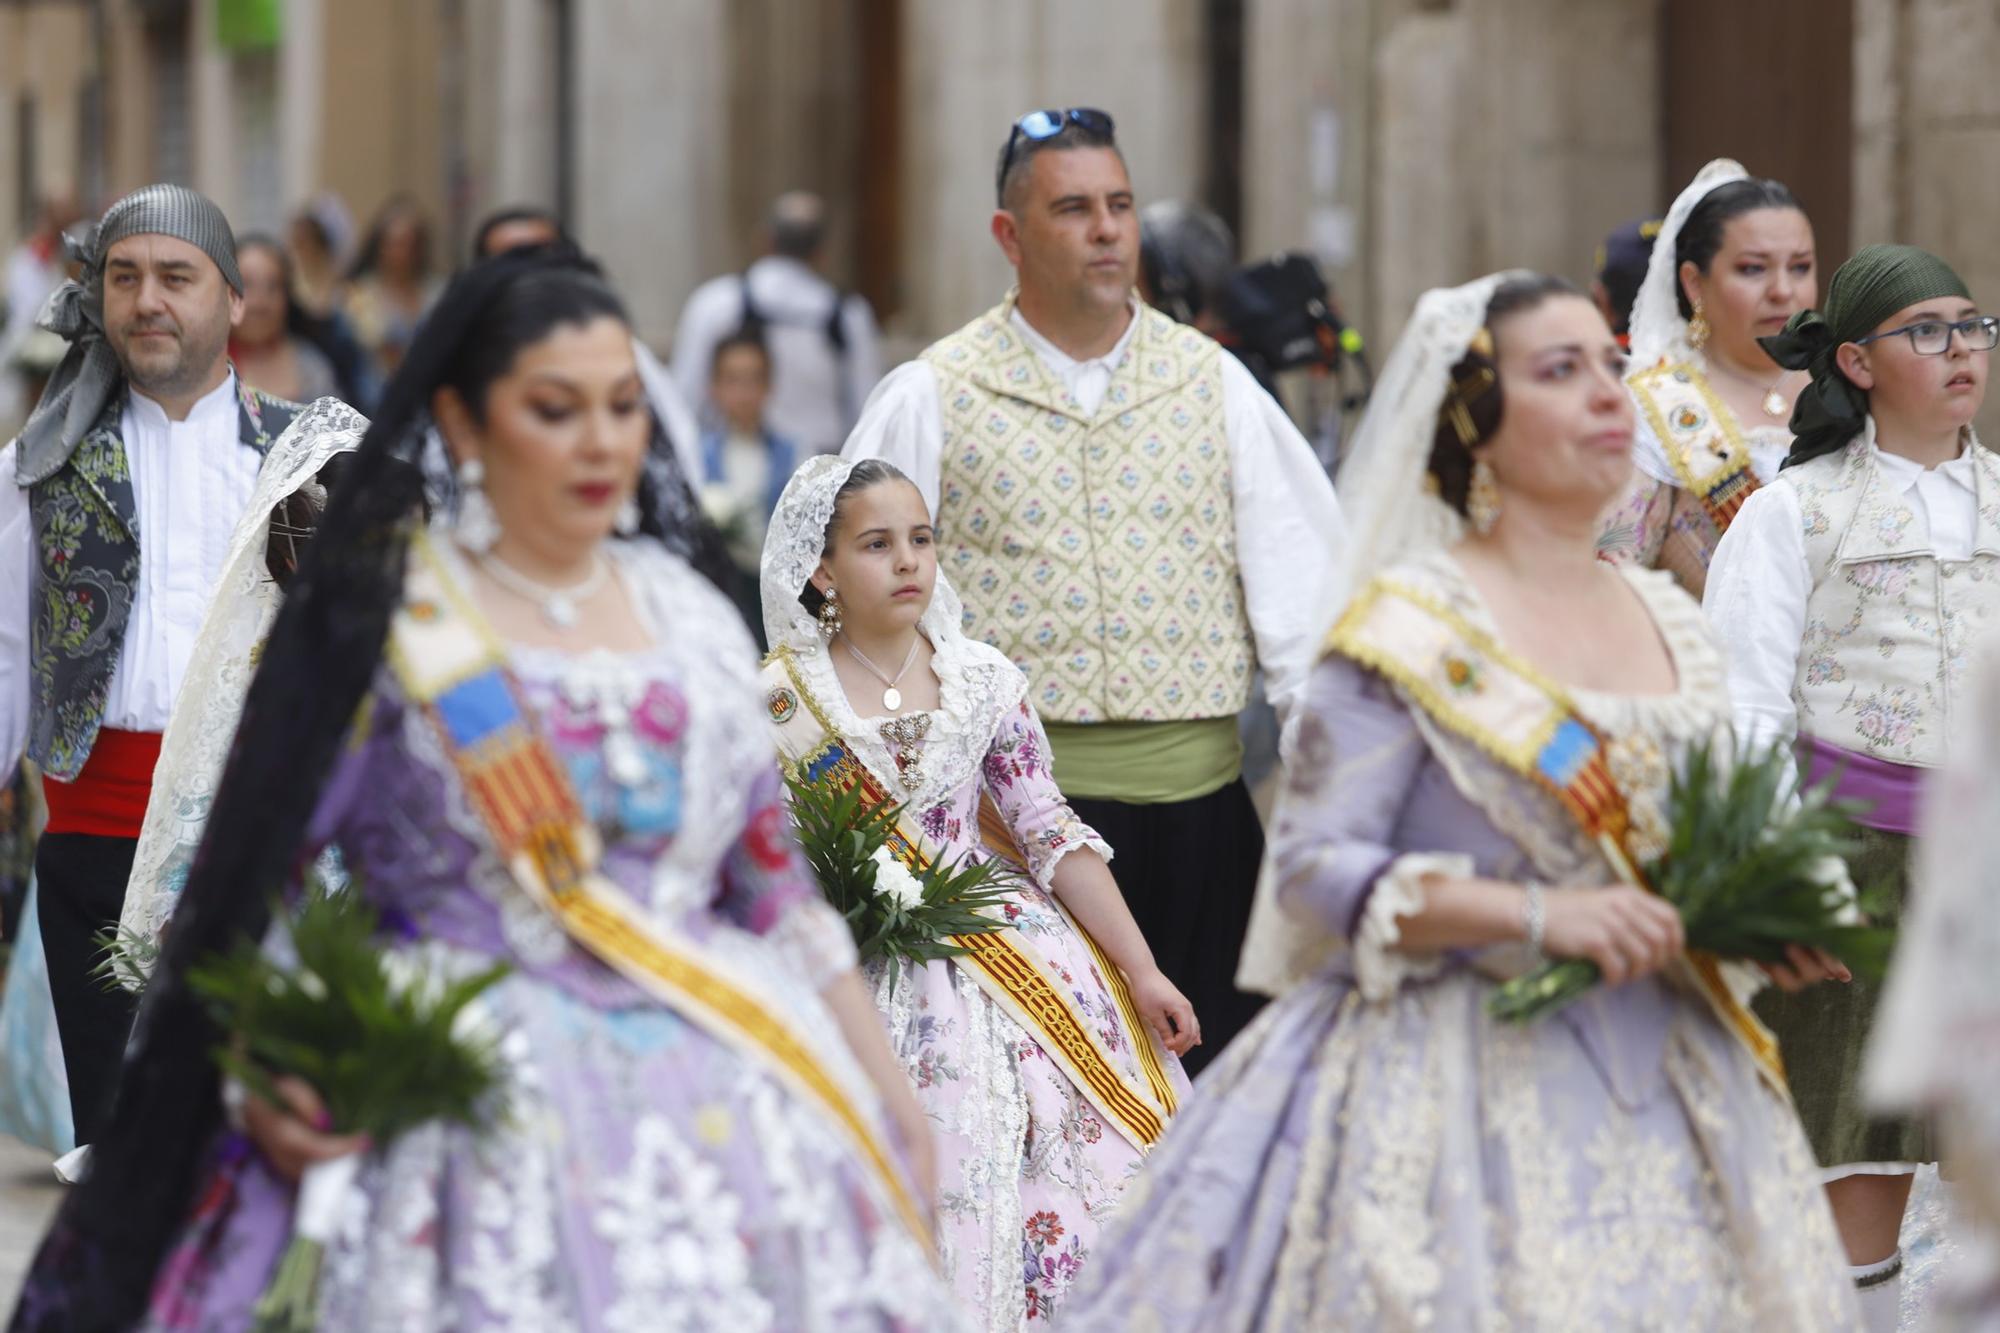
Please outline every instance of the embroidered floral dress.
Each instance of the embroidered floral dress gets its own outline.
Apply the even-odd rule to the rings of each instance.
[[[1715,422],[1687,439],[1662,440],[1644,407],[1645,399],[1635,390],[1642,407],[1636,425],[1633,453],[1635,467],[1632,485],[1607,513],[1598,540],[1599,556],[1610,561],[1666,570],[1698,601],[1703,595],[1708,571],[1723,532],[1695,492],[1689,490],[1668,450],[1708,448],[1729,438]],[[1732,416],[1730,427],[1741,440],[1750,462],[1749,480],[1760,487],[1775,478],[1791,445],[1792,435],[1786,426],[1757,422],[1739,430]],[[1717,399],[1719,411],[1731,411]]]
[[[846,1140],[764,1068],[680,1017],[570,943],[499,864],[432,729],[385,671],[314,821],[313,839],[337,842],[351,872],[419,967],[459,975],[504,959],[515,969],[480,1002],[486,1020],[502,1031],[509,1116],[487,1137],[434,1123],[371,1153],[351,1191],[320,1282],[322,1328],[574,1331],[957,1329],[955,1304],[917,1241],[884,1211]],[[666,924],[767,986],[763,997],[815,1037],[818,1057],[867,1114],[880,1111],[817,991],[855,959],[845,926],[825,907],[792,839],[752,681],[752,648],[726,602],[679,561],[650,545],[618,543],[617,566],[657,646],[624,655],[515,651],[516,676],[605,842],[604,872]],[[242,1329],[288,1235],[292,1193],[239,1136],[217,1143],[211,1180],[156,1282],[151,1329]]]
[[[958,962],[938,961],[902,967],[893,981],[882,967],[872,969],[878,1006],[933,1129],[939,1170],[938,1239],[944,1270],[979,1329],[1010,1330],[1040,1326],[1059,1314],[1066,1292],[1095,1250],[1097,1238],[1143,1160],[1141,1150],[1102,1115],[1049,1056],[1039,1037],[1002,1008]],[[910,811],[943,860],[987,859],[980,828],[982,798],[990,798],[1027,861],[1033,880],[1023,883],[1004,909],[1019,944],[1049,965],[1105,1052],[1136,1083],[1144,1080],[1134,1043],[1154,1040],[1127,1024],[1088,943],[1049,893],[1050,874],[1063,856],[1087,846],[1109,859],[1110,849],[1072,813],[1051,776],[1044,728],[1025,699],[1021,671],[997,651],[944,628],[949,612],[924,617],[935,639],[941,707],[921,714],[922,740],[896,740],[888,718],[862,718],[850,707],[824,647],[797,641],[791,657],[801,683],[859,760]],[[1178,1094],[1188,1086],[1175,1057],[1156,1049]],[[788,683],[782,660],[766,667],[767,687]]]
[[[1521,946],[1425,955],[1395,952],[1400,918],[1421,908],[1425,872],[1592,887],[1612,878],[1599,853],[1551,798],[1440,728],[1382,677],[1338,656],[1317,667],[1272,846],[1281,904],[1309,931],[1332,931],[1346,945],[1271,1007],[1219,1058],[1155,1152],[1066,1310],[1065,1330],[1572,1329],[1842,1330],[1856,1326],[1842,1255],[1795,1114],[1701,1000],[1664,975],[1592,994],[1531,1027],[1500,1025],[1485,1012],[1493,981],[1527,965]],[[1672,652],[1679,684],[1671,695],[1633,697],[1573,692],[1578,706],[1611,740],[1611,768],[1631,803],[1641,853],[1659,847],[1670,764],[1677,750],[1728,720],[1722,664],[1694,605],[1658,572],[1628,572]],[[1435,552],[1391,572],[1490,634],[1494,625],[1450,556]]]

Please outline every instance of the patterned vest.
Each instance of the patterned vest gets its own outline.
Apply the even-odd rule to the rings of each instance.
[[[1255,655],[1239,574],[1218,344],[1146,306],[1096,415],[1087,418],[1009,321],[1012,298],[923,353],[938,377],[943,423],[939,504],[940,560],[966,603],[965,632],[1004,651],[1029,675],[1033,705],[1054,722],[1185,721],[1234,715],[1245,706]]]
[[[1941,762],[1957,717],[1966,670],[1982,630],[2000,626],[2000,458],[1972,441],[1978,519],[1972,560],[1940,563],[1904,497],[1884,480],[1865,436],[1838,452],[1784,470],[1774,484],[1793,486],[1799,493],[1806,554],[1814,578],[1793,691],[1800,733],[1883,761],[1933,768]]]
[[[138,521],[130,471],[119,430],[125,399],[119,393],[64,463],[30,486],[30,515],[38,558],[31,598],[30,652],[31,704],[27,755],[48,775],[68,782],[82,771],[102,723],[109,683],[121,652],[140,573]],[[263,456],[301,408],[248,387],[238,378],[240,443]]]

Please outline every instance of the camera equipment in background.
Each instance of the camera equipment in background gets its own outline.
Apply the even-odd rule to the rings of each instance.
[[[1341,410],[1351,412],[1363,405],[1373,384],[1362,336],[1345,324],[1317,263],[1307,254],[1290,251],[1245,267],[1234,273],[1221,292],[1219,340],[1230,347],[1268,389],[1280,372],[1310,368],[1330,375],[1342,386]]]

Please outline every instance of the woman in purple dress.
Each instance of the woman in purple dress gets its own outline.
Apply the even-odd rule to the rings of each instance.
[[[1519,274],[1426,294],[1379,384],[1342,485],[1344,507],[1373,529],[1357,534],[1276,823],[1266,884],[1244,957],[1243,981],[1281,995],[1206,1074],[1142,1173],[1068,1305],[1068,1330],[1753,1328],[1828,1331],[1855,1326],[1842,1257],[1798,1122],[1732,986],[1756,981],[1691,965],[1674,911],[1615,871],[1661,850],[1669,775],[1680,751],[1728,721],[1722,664],[1695,605],[1664,573],[1614,567],[1593,558],[1598,514],[1629,480],[1633,420],[1617,344],[1591,305],[1561,282]],[[1607,982],[1549,1019],[1514,1027],[1488,1015],[1495,980],[1524,971],[1539,953],[1595,961]],[[1830,959],[1796,950],[1783,985],[1838,973]],[[1569,801],[1622,816],[1585,831]],[[1626,826],[1611,851],[1597,834]]]
[[[318,1292],[322,1328],[496,1330],[957,1328],[957,1313],[927,1254],[928,1143],[922,1119],[882,1034],[843,923],[825,907],[787,830],[747,634],[722,596],[663,546],[644,458],[650,424],[622,309],[598,276],[570,253],[541,251],[489,261],[458,279],[409,353],[330,508],[263,652],[234,748],[144,1007],[110,1133],[40,1252],[13,1323],[19,1329],[243,1329],[289,1235],[299,1170],[340,1153],[366,1153],[338,1208]],[[477,1003],[501,1042],[506,1117],[486,1134],[434,1122],[375,1146],[320,1131],[312,1089],[281,1079],[288,1108],[224,1094],[208,1053],[220,1038],[185,983],[190,964],[265,926],[264,897],[328,842],[386,923],[383,944],[412,975],[454,978],[505,962],[512,971]],[[429,534],[415,531],[422,481],[407,458],[433,418],[459,463],[459,513]],[[469,679],[516,701],[514,747],[469,743],[456,687]],[[539,757],[540,803],[501,800],[518,754]],[[572,855],[549,857],[540,836],[554,828]]]

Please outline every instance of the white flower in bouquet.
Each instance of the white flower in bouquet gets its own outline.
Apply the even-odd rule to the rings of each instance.
[[[1835,909],[1835,922],[1841,925],[1861,925],[1866,920],[1860,910],[1858,892],[1850,877],[1845,859],[1835,854],[1816,859],[1809,872],[1810,879],[1826,889],[1825,900],[1829,906]]]
[[[876,866],[876,892],[903,910],[908,910],[922,905],[924,893],[922,885],[903,863],[894,856],[886,846],[877,849],[872,858]]]

